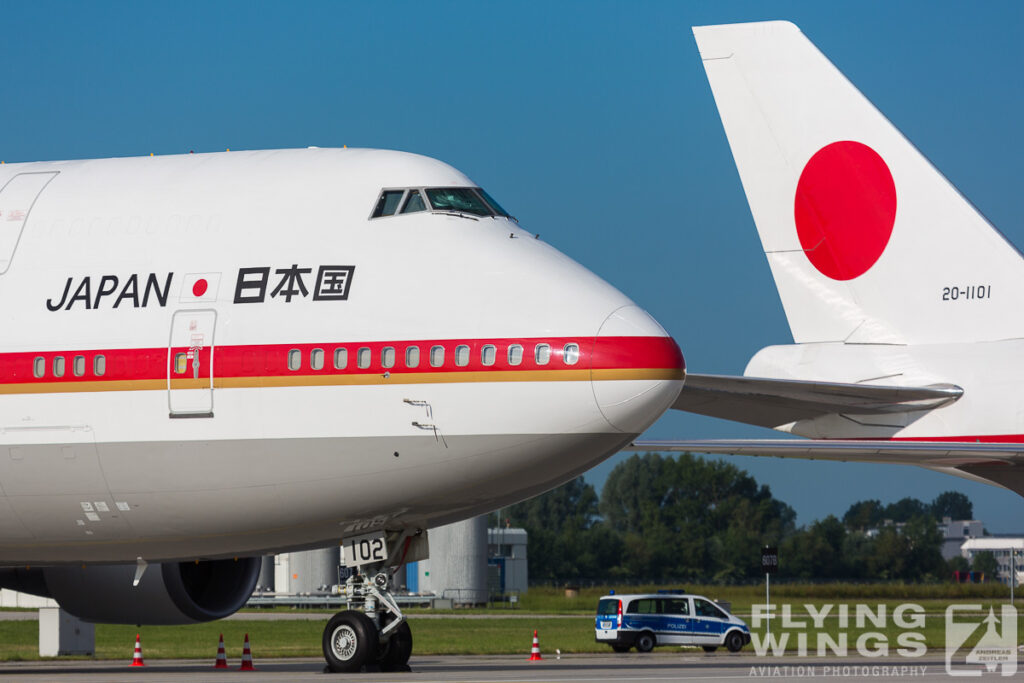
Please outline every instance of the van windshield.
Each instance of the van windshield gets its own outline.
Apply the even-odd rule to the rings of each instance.
[[[616,599],[601,599],[599,602],[597,614],[603,616],[614,616],[618,614],[619,601]]]

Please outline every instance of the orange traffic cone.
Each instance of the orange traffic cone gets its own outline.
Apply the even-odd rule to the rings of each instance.
[[[214,669],[228,669],[227,664],[225,648],[223,638],[223,634],[220,634],[218,649]]]
[[[240,671],[250,671],[254,670],[253,661],[250,646],[248,633],[246,633],[241,661]]]
[[[539,645],[538,635],[536,629],[534,632],[531,653],[528,661],[537,661],[542,660]]]
[[[141,645],[140,634],[137,635],[131,667],[138,667],[145,666],[143,659]]]

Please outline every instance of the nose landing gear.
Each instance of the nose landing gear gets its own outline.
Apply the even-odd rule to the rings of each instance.
[[[350,605],[361,606],[362,611],[348,610],[334,614],[323,631],[322,648],[330,672],[357,672],[375,668],[386,672],[409,671],[408,662],[412,649],[412,634],[405,617],[389,592],[390,576],[386,571],[379,571],[368,581],[366,575],[355,572],[346,582],[343,593],[347,596]]]

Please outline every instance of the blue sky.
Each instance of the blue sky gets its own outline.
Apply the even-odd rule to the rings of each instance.
[[[749,357],[764,345],[792,342],[690,32],[691,25],[788,18],[797,24],[1016,245],[1024,245],[1020,116],[1024,103],[1023,4],[1014,2],[680,2],[631,2],[264,3],[260,2],[4,3],[3,106],[0,110],[0,158],[7,162],[317,145],[379,147],[418,152],[446,160],[478,181],[529,228],[619,287],[653,314],[676,338],[694,372],[741,373]],[[909,467],[730,458],[796,508],[801,523],[844,510],[857,499],[914,496],[928,500],[947,488],[966,492],[992,532],[1024,531],[1024,500],[1009,492]],[[664,417],[646,434],[653,438],[770,437],[767,431],[678,413]],[[600,483],[614,461],[594,470],[587,478]]]

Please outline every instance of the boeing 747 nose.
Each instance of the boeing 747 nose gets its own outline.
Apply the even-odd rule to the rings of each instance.
[[[646,311],[634,305],[627,305],[614,310],[602,323],[595,340],[591,374],[595,400],[606,421],[615,429],[628,434],[638,434],[648,427],[669,408],[679,395],[685,374],[685,363],[678,345]]]

